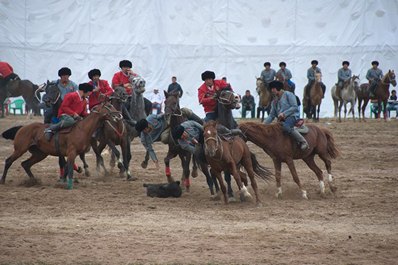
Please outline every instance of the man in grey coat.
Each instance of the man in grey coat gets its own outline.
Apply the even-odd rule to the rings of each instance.
[[[177,84],[177,77],[175,76],[172,77],[172,82],[168,87],[168,88],[167,92],[170,93],[178,92],[179,93],[179,97],[181,98],[183,94],[183,91],[181,86],[178,82]]]
[[[368,80],[370,85],[369,88],[370,93],[370,97],[374,97],[375,96],[375,92],[378,84],[381,80],[383,76],[382,70],[378,68],[379,64],[379,62],[378,61],[374,61],[370,64],[372,64],[372,68],[367,71],[366,77]]]
[[[348,67],[350,63],[347,61],[343,61],[342,64],[343,67],[338,70],[338,81],[336,85],[336,96],[338,96],[341,100],[341,91],[344,87],[344,83],[351,78],[352,74],[351,69],[348,68]]]
[[[269,88],[268,84],[275,79],[275,77],[276,73],[274,69],[271,68],[271,63],[269,62],[265,62],[264,65],[265,69],[261,72],[260,76],[267,88]]]

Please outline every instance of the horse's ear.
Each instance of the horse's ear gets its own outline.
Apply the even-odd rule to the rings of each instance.
[[[168,92],[164,90],[164,94],[165,98],[168,98],[169,94]]]

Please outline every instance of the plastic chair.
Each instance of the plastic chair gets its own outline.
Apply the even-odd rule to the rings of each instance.
[[[23,106],[24,102],[25,103],[23,99],[19,99],[15,100],[9,104],[9,111],[11,112],[12,109],[14,115],[16,115],[16,110],[19,110],[21,115],[24,113]]]

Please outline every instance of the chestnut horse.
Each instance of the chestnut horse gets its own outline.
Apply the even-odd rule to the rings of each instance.
[[[261,119],[263,122],[264,118],[264,112],[266,109],[268,114],[270,110],[270,104],[272,100],[272,96],[271,92],[267,87],[264,82],[261,78],[256,78],[256,90],[259,96],[259,107],[261,107],[265,110],[262,113],[262,117]]]
[[[262,170],[260,171],[256,170],[256,174],[265,180],[270,178],[271,174],[267,169],[260,166],[257,161],[255,155],[251,153],[247,145],[243,139],[239,137],[234,137],[229,140],[223,139],[218,135],[216,126],[218,122],[210,121],[204,124],[204,147],[207,160],[211,167],[210,171],[212,176],[216,176],[220,184],[224,197],[224,202],[228,205],[227,191],[220,173],[226,169],[227,169],[231,172],[237,184],[240,191],[240,197],[242,201],[252,197],[251,196],[246,187],[248,185],[247,178],[243,179],[244,186],[242,182],[241,175],[238,170],[241,164],[244,167],[248,174],[256,199],[256,203],[259,207],[261,203],[258,194],[258,189],[256,181],[254,177],[255,173],[254,168]]]
[[[321,196],[325,196],[325,188],[322,171],[315,163],[314,158],[316,154],[324,161],[328,174],[328,180],[331,191],[334,193],[337,189],[332,183],[333,180],[331,172],[331,159],[338,156],[339,152],[335,145],[334,139],[330,131],[325,128],[320,128],[314,125],[307,125],[309,132],[304,136],[309,145],[309,149],[304,151],[300,150],[293,139],[283,133],[281,124],[277,123],[268,125],[252,122],[247,122],[239,125],[239,127],[245,135],[247,139],[263,149],[272,159],[275,167],[276,184],[278,190],[276,195],[279,199],[282,195],[281,180],[281,170],[282,162],[287,164],[295,182],[301,190],[303,198],[308,199],[306,190],[302,186],[298,177],[293,160],[298,159],[302,159],[317,176],[319,181]]]
[[[308,87],[310,90],[309,106],[306,107],[310,114],[309,117],[312,117],[313,121],[319,121],[319,114],[323,96],[323,91],[321,85],[321,73],[316,73],[315,75],[315,79],[311,87]],[[303,100],[304,102],[308,102],[309,101],[305,99],[306,97],[305,95]]]
[[[56,136],[49,141],[44,137],[45,124],[39,123],[34,123],[21,127],[14,127],[6,131],[2,134],[4,138],[14,140],[14,153],[6,159],[3,174],[0,180],[0,185],[5,183],[8,170],[15,160],[20,157],[28,151],[31,153],[31,157],[21,163],[22,166],[32,181],[36,181],[31,171],[31,167],[44,159],[49,155],[58,156],[67,156],[67,188],[72,190],[73,180],[73,165],[77,155],[83,154],[89,150],[91,137],[95,130],[100,127],[105,120],[113,118],[113,115],[120,115],[120,112],[116,111],[110,103],[104,103],[93,108],[90,114],[84,119],[73,126],[68,133],[59,132],[59,144],[55,143]]]

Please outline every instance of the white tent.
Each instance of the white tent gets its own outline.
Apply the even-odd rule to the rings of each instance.
[[[180,105],[190,107],[201,116],[204,112],[197,99],[197,89],[201,83],[200,74],[206,70],[213,70],[219,78],[226,76],[234,89],[242,94],[247,88],[254,92],[255,76],[259,76],[265,61],[270,61],[273,68],[278,68],[279,61],[285,61],[292,74],[297,87],[296,92],[301,97],[306,80],[306,71],[310,66],[310,61],[316,58],[323,73],[323,80],[327,87],[327,94],[321,109],[321,116],[332,116],[333,110],[330,89],[337,79],[337,72],[343,60],[350,60],[353,73],[360,74],[361,82],[365,82],[365,76],[371,61],[378,60],[383,71],[398,69],[398,33],[398,1],[394,0],[301,0],[202,0],[198,1],[170,0],[146,0],[142,1],[122,0],[77,0],[67,1],[45,0],[0,0],[0,59],[9,62],[21,77],[37,83],[57,79],[57,70],[65,65],[73,70],[71,79],[78,83],[88,81],[87,72],[94,67],[102,70],[102,78],[111,81],[113,74],[118,71],[118,62],[124,58],[133,61],[133,70],[147,79],[148,94],[153,88],[167,89],[171,76],[176,75],[185,92]]]

